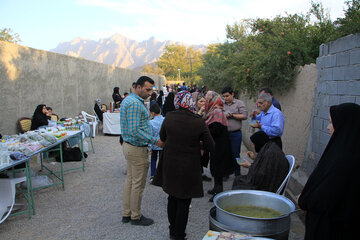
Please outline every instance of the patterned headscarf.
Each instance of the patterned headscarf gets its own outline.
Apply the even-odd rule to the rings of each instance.
[[[206,101],[205,106],[205,121],[207,125],[210,125],[211,123],[218,122],[225,126],[229,125],[228,124],[228,121],[225,115],[223,108],[224,105],[220,95],[217,93],[213,91],[208,91],[208,92],[205,97]]]
[[[180,108],[187,109],[192,112],[194,113],[196,112],[196,108],[195,103],[192,97],[191,93],[188,93],[190,92],[183,90],[185,91],[180,91],[180,92],[176,94],[174,101],[175,108],[178,109]]]

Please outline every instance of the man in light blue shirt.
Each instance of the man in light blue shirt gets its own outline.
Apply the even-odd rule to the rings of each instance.
[[[259,94],[267,93],[268,94],[272,97],[272,105],[281,111],[282,110],[281,107],[280,103],[275,99],[272,92],[270,88],[266,87],[264,87],[259,90]]]
[[[251,127],[258,128],[263,131],[269,136],[270,140],[278,144],[278,145],[282,150],[282,144],[281,137],[283,133],[284,127],[284,117],[283,113],[272,105],[272,97],[268,94],[264,93],[259,95],[256,103],[258,110],[258,112],[255,111],[250,114],[250,116],[252,119],[257,121],[257,125]]]

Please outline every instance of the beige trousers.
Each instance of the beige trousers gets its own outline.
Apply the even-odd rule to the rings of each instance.
[[[126,217],[130,216],[132,220],[139,219],[141,216],[141,205],[143,190],[144,190],[150,162],[147,147],[136,147],[125,142],[124,142],[123,146],[123,150],[125,157],[127,161],[127,175],[123,192],[123,216]]]

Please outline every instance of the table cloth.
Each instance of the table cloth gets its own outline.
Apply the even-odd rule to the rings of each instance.
[[[120,123],[120,114],[119,112],[115,113],[111,113],[107,112],[103,114],[103,133],[106,134],[120,135],[121,134]]]

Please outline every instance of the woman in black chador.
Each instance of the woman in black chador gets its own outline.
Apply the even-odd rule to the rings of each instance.
[[[39,127],[41,126],[48,125],[48,120],[51,118],[46,115],[47,111],[46,106],[45,104],[41,104],[37,106],[33,114],[31,124],[31,130],[35,130]]]
[[[175,110],[174,99],[175,95],[174,92],[169,92],[167,98],[166,96],[165,101],[163,107],[163,111],[162,113],[164,117],[167,113]]]
[[[123,99],[122,98],[119,92],[119,87],[114,87],[113,93],[112,96],[114,103],[115,103],[114,108],[120,108],[120,105]]]
[[[330,122],[328,127],[331,137],[316,167],[310,176],[298,200],[299,207],[306,211],[305,232],[305,240],[340,239],[359,239],[358,227],[360,210],[360,183],[359,179],[360,159],[360,106],[352,103],[345,103],[330,107]]]
[[[246,159],[244,164],[241,164],[241,166],[246,167],[250,167],[247,175],[240,175],[235,177],[233,184],[233,189],[248,189],[268,191],[272,192],[276,192],[287,175],[289,170],[289,164],[282,150],[278,146],[278,145],[270,140],[266,133],[262,131],[257,131],[259,132],[254,133],[250,138],[255,147],[255,151],[258,153],[256,157],[253,152],[250,151],[246,154],[255,161],[251,165]]]
[[[160,108],[162,108],[163,103],[164,93],[162,90],[160,90],[159,95],[156,100]]]

